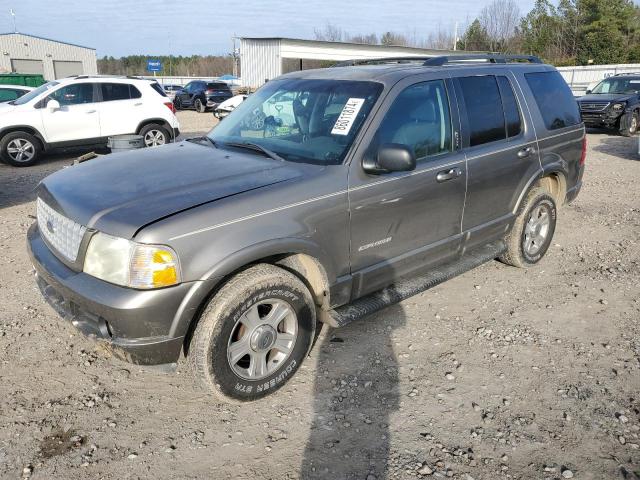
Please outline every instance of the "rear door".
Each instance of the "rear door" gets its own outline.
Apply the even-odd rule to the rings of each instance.
[[[54,99],[59,102],[60,108],[56,110],[51,110],[44,105],[40,110],[44,129],[49,143],[68,142],[83,142],[91,139],[95,140],[100,137],[100,127],[96,89],[94,83],[83,83],[75,82],[56,90],[48,96],[47,100]]]
[[[351,257],[354,280],[353,297],[358,297],[386,286],[398,278],[428,266],[436,265],[457,256],[461,239],[461,223],[466,184],[466,165],[464,155],[457,145],[459,126],[455,97],[451,82],[433,75],[421,75],[408,78],[398,83],[386,98],[380,111],[385,113],[374,120],[362,144],[361,150],[352,161],[349,185],[351,224]],[[389,143],[404,144],[415,152],[418,166],[414,171],[372,175],[362,169],[362,160],[376,154],[380,146]]]
[[[144,118],[144,107],[141,93],[135,85],[127,83],[117,83],[102,83],[98,84],[100,99],[98,106],[100,116],[101,136],[105,137],[122,134],[131,134],[135,133],[138,126]]]
[[[541,169],[535,133],[528,111],[514,78],[508,69],[494,68],[489,75],[469,75],[459,74],[454,80],[460,102],[462,130],[462,144],[467,160],[468,175],[467,190],[462,229],[467,234],[465,247],[469,248],[502,236],[514,218],[513,210],[527,181]]]

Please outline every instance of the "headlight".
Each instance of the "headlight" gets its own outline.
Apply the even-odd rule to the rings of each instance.
[[[83,271],[88,274],[111,283],[123,286],[140,289],[148,289],[159,288],[174,285],[180,282],[178,260],[174,251],[166,246],[140,244],[126,239],[114,237],[103,233],[97,233],[92,237],[86,252]]]
[[[623,109],[627,106],[626,105],[625,103],[614,103],[612,107],[613,109],[618,111]]]

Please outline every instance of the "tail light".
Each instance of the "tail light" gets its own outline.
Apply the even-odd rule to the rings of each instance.
[[[212,94],[216,91],[213,89],[207,89],[206,92],[208,94]]]
[[[587,140],[586,133],[583,138],[582,147],[582,151],[579,165],[583,166],[585,165],[587,150]]]
[[[164,105],[171,110],[171,112],[175,114],[176,112],[176,110],[174,104],[171,102],[165,102]]]

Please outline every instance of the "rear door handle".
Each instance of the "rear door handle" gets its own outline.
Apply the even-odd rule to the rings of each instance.
[[[529,157],[532,153],[533,155],[534,151],[533,147],[530,146],[523,149],[519,150],[517,154],[519,158],[524,158]]]
[[[451,169],[442,171],[437,174],[436,178],[437,182],[441,183],[450,180],[460,177],[462,174],[462,170],[459,168],[453,168]]]
[[[140,106],[144,104],[141,102],[137,102],[139,103],[135,103],[134,106]]]
[[[96,110],[90,110],[86,111],[87,114],[91,114],[96,113]]]

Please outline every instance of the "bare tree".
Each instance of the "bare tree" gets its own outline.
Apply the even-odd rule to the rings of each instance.
[[[337,42],[343,41],[347,35],[341,28],[337,26],[327,22],[323,28],[314,28],[314,35],[316,40],[328,41]]]
[[[512,46],[511,43],[515,36],[516,28],[520,21],[520,10],[515,0],[493,0],[493,2],[483,8],[480,13],[479,20],[481,25],[486,32],[490,41],[490,46],[492,51],[509,51]]]

